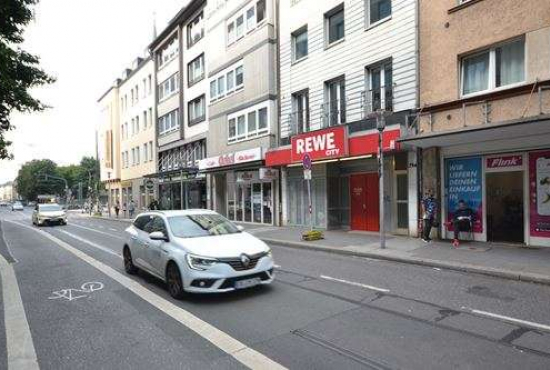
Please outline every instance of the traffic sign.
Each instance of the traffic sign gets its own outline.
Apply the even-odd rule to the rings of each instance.
[[[304,179],[307,180],[311,180],[312,178],[312,173],[310,169],[304,169]]]
[[[304,154],[302,162],[304,170],[311,170],[312,164],[312,160],[308,153]]]

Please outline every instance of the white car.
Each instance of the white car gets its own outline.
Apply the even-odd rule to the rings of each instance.
[[[32,224],[40,226],[48,224],[56,224],[67,225],[67,216],[65,212],[60,205],[53,203],[45,203],[41,204],[37,204],[32,214]]]
[[[186,210],[182,211],[154,211],[141,213],[126,231],[128,239],[123,248],[124,267],[127,273],[134,274],[141,269],[159,278],[167,283],[169,292],[174,298],[181,299],[185,292],[202,293],[226,292],[271,283],[274,277],[274,264],[270,248],[261,240],[243,231],[241,227],[234,224],[214,211],[204,210]]]
[[[24,208],[21,202],[16,201],[16,202],[13,203],[11,209],[13,211],[23,211],[24,209]]]

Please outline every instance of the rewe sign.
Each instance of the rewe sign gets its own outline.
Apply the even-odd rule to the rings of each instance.
[[[303,134],[292,137],[292,147],[291,158],[292,162],[298,162],[302,161],[304,155],[308,154],[312,160],[330,159],[343,157],[348,154],[347,137],[347,127],[341,126]]]

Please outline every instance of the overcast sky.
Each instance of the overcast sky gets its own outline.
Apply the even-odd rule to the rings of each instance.
[[[11,149],[15,157],[13,161],[0,161],[0,183],[14,179],[22,163],[34,159],[49,158],[61,165],[77,163],[83,155],[95,155],[95,130],[99,116],[97,100],[132,61],[138,55],[143,54],[153,35],[153,21],[155,12],[158,34],[170,20],[189,0],[42,0],[35,9],[36,17],[26,30],[23,48],[41,58],[41,66],[58,79],[56,83],[34,91],[33,95],[53,107],[44,112],[24,115],[13,113],[11,123],[17,127],[7,135],[13,142]]]

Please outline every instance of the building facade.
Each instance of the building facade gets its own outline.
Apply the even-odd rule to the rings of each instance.
[[[100,119],[97,130],[98,158],[100,165],[100,180],[104,185],[108,192],[109,203],[114,204],[114,199],[120,199],[121,191],[121,162],[120,139],[120,120],[119,91],[120,79],[117,79],[109,89],[102,95],[98,101],[100,115]]]
[[[263,0],[230,1],[214,0],[207,3],[206,12],[208,48],[209,120],[207,157],[199,162],[199,170],[208,176],[209,207],[235,221],[265,224],[277,224],[279,199],[278,172],[265,168],[265,154],[269,148],[277,145],[279,133],[278,114],[277,1]]]
[[[153,80],[154,64],[151,58],[137,58],[133,63],[131,69],[127,69],[119,85],[119,105],[120,159],[121,189],[120,196],[111,197],[112,203],[119,201],[122,211],[127,210],[127,206],[132,200],[136,209],[142,209],[147,208],[151,200],[156,197],[155,190],[155,182],[147,176],[156,173],[156,146],[154,110],[154,85]]]
[[[411,121],[411,115],[417,106],[417,78],[416,1],[412,0],[300,0],[280,0],[280,7],[280,147],[267,153],[266,164],[281,169],[282,199],[282,223],[286,225],[309,226],[369,231],[379,231],[379,184],[377,154],[378,138],[375,112],[384,117],[386,125],[382,142],[383,149],[386,153],[384,182],[385,228],[395,233],[414,235],[417,231],[417,188],[416,155],[414,150],[403,150],[397,142],[407,131]],[[312,161],[311,192],[311,210],[309,206],[308,185],[301,166],[306,153]]]
[[[453,232],[446,224],[452,219],[458,200],[464,200],[475,213],[473,229],[475,240],[520,243],[538,246],[550,246],[550,10],[546,0],[532,0],[519,3],[513,0],[428,1],[420,0],[420,111],[417,134],[401,141],[401,144],[418,148],[421,153],[422,190],[434,189],[441,202],[441,237],[450,238]]]
[[[193,0],[172,19],[167,27],[153,42],[150,46],[154,61],[156,94],[155,101],[157,116],[156,122],[158,155],[154,177],[158,183],[159,201],[163,209],[207,208],[206,175],[198,173],[197,161],[206,157],[206,140],[208,128],[207,96],[208,88],[206,65],[208,57],[205,38],[204,11],[206,0]]]
[[[7,202],[13,201],[19,199],[19,197],[17,193],[16,187],[14,182],[9,181],[0,185],[0,201],[9,201]]]

